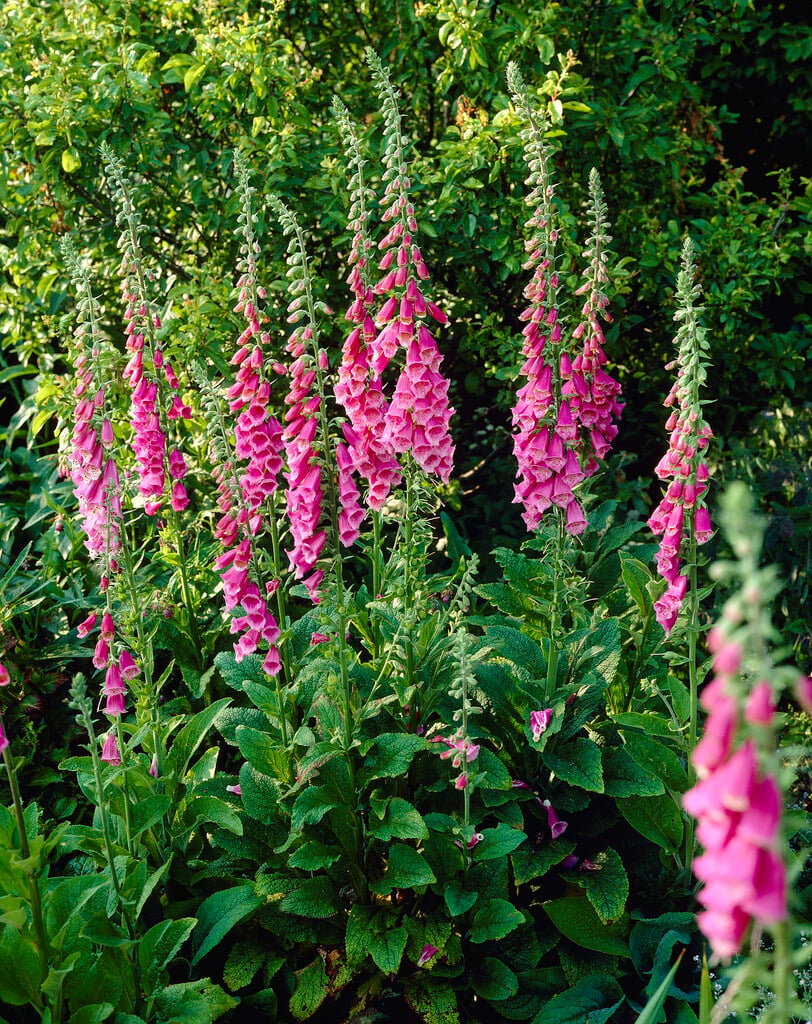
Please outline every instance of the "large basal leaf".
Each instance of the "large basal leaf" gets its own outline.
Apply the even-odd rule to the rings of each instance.
[[[161,973],[183,943],[193,931],[197,922],[194,918],[183,918],[160,922],[148,930],[138,942],[138,958],[145,992],[152,992]]]
[[[601,752],[604,781],[604,791],[607,795],[615,797],[644,796],[660,795],[664,793],[664,785],[662,781],[643,767],[622,747],[603,748]]]
[[[492,899],[476,913],[471,930],[470,938],[473,943],[480,943],[502,939],[512,931],[523,923],[525,917],[509,901],[501,899]]]
[[[604,923],[610,924],[621,916],[625,908],[629,893],[629,880],[620,857],[614,849],[610,848],[595,857],[595,870],[585,870],[569,872],[564,876],[579,885],[585,892],[590,902]]]
[[[671,797],[667,794],[659,797],[632,797],[615,800],[617,808],[633,828],[643,836],[670,853],[676,852],[682,842],[683,832],[683,820],[679,810]]]
[[[202,902],[197,912],[198,921],[194,936],[194,942],[197,948],[191,964],[196,964],[222,940],[234,926],[258,909],[264,900],[256,894],[252,886],[237,886],[214,893]]]
[[[375,964],[386,974],[394,974],[398,971],[403,955],[408,937],[406,927],[400,927],[390,929],[381,934],[374,936],[370,943],[369,951]]]
[[[291,817],[291,832],[298,832],[306,824],[318,824],[327,812],[339,806],[333,792],[322,786],[311,786],[302,792],[294,804]]]
[[[519,984],[516,974],[503,962],[493,957],[485,957],[472,974],[471,983],[477,995],[490,1001],[501,1001],[509,998],[518,992]]]
[[[386,895],[394,889],[413,888],[430,884],[436,881],[436,877],[425,859],[414,849],[404,844],[395,844],[390,848],[387,868],[383,878],[375,882],[371,887],[373,891],[379,895]]]
[[[392,839],[412,839],[419,840],[428,838],[428,827],[416,808],[409,802],[399,797],[395,797],[387,802],[384,816],[382,821],[371,820],[369,827],[370,834],[386,842]]]
[[[627,923],[624,919],[611,925],[604,924],[586,896],[570,896],[546,902],[542,907],[558,930],[566,937],[576,944],[585,948],[615,956],[629,956],[629,950],[624,937],[627,930]]]
[[[560,779],[587,791],[603,793],[604,787],[600,748],[591,740],[585,737],[579,737],[573,741],[557,746],[555,753],[545,750],[542,755],[543,762]]]
[[[511,862],[513,869],[515,884],[520,885],[544,875],[553,866],[561,862],[575,850],[575,843],[567,839],[557,839],[538,849],[531,846],[517,850],[511,855]]]
[[[363,787],[378,778],[394,778],[404,773],[408,768],[417,751],[429,748],[427,742],[418,736],[404,733],[386,733],[378,736],[366,756],[363,767],[358,774],[359,785]]]
[[[281,903],[281,909],[285,912],[309,918],[326,918],[332,916],[338,912],[341,905],[332,882],[325,876],[317,876],[313,878],[301,880],[293,890],[285,896]]]
[[[457,998],[455,992],[447,985],[439,984],[432,978],[425,983],[419,978],[407,982],[404,993],[405,999],[409,1006],[418,1014],[426,1024],[460,1024],[460,1018],[457,1006]]]
[[[277,779],[282,782],[289,781],[290,775],[290,767],[289,758],[287,754],[268,733],[242,725],[237,727],[235,735],[240,752],[257,771],[266,776]]]
[[[664,742],[643,733],[624,729],[622,734],[627,752],[642,768],[660,778],[668,788],[680,793],[684,792],[687,787],[687,774],[677,754]]]
[[[473,849],[473,859],[477,861],[492,860],[513,852],[525,840],[526,834],[503,823],[494,828],[483,829],[481,834],[483,838]]]
[[[444,896],[445,902],[452,917],[461,915],[467,912],[476,902],[478,898],[478,892],[463,889],[461,882],[457,879],[455,879],[445,885],[444,892]]]
[[[586,1024],[605,1024],[624,1001],[623,991],[615,979],[607,975],[594,975],[580,980],[570,989],[554,997],[534,1018],[533,1024]]]
[[[220,713],[231,703],[228,697],[215,702],[192,717],[180,731],[175,738],[165,760],[165,775],[175,774],[178,778],[182,779],[186,772],[191,758],[202,742],[210,729],[215,726]]]
[[[302,1021],[311,1017],[323,1002],[329,991],[329,981],[324,962],[321,956],[317,956],[315,960],[296,975],[296,985],[290,1000],[290,1012],[296,1020]]]

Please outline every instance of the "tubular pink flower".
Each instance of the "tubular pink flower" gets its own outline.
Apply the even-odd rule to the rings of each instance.
[[[540,711],[532,711],[530,714],[530,724],[532,735],[534,742],[539,742],[541,735],[547,730],[553,715],[551,707]]]
[[[556,813],[549,800],[543,800],[542,805],[546,810],[547,814],[548,826],[550,827],[552,839],[556,839],[565,832],[568,826],[567,822],[562,820],[557,817]]]
[[[101,756],[101,760],[113,765],[120,765],[121,759],[114,732],[111,730],[108,734],[105,740]]]
[[[77,628],[77,632],[78,636],[84,638],[91,632],[94,627],[98,617],[97,612],[94,611],[88,615],[86,619],[82,621]]]

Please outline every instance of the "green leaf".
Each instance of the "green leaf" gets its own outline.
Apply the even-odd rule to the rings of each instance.
[[[281,902],[281,909],[285,912],[305,917],[320,918],[330,917],[337,913],[341,906],[333,885],[328,877],[322,875],[299,881],[296,888],[287,895]]]
[[[181,779],[185,775],[191,758],[202,742],[208,732],[216,723],[221,713],[230,703],[230,698],[223,698],[209,706],[191,718],[180,731],[174,740],[165,761],[165,771],[167,775],[175,774]]]
[[[171,798],[163,794],[154,794],[136,802],[132,809],[132,837],[138,837],[145,831],[161,820],[172,804]]]
[[[413,888],[436,882],[436,877],[424,858],[414,849],[404,844],[395,844],[390,848],[387,868],[383,878],[374,883],[371,887],[374,892],[380,895],[388,894],[395,888]]]
[[[699,1019],[699,1024],[711,1024],[711,1020],[714,1003],[712,988],[706,953],[703,951],[702,969],[700,978]]]
[[[548,1002],[533,1020],[533,1024],[583,1024],[587,1021],[591,1024],[605,1024],[624,1001],[624,994],[617,981],[610,976],[597,974],[579,980],[571,989],[556,996]]]
[[[647,609],[650,604],[646,588],[653,578],[651,572],[644,563],[625,552],[620,552],[621,571],[623,580],[629,593],[637,607],[641,617],[645,617]]]
[[[472,942],[479,943],[501,939],[523,923],[525,917],[509,901],[501,899],[491,899],[488,904],[480,909],[475,916],[472,927],[470,937]]]
[[[499,824],[496,828],[483,829],[481,842],[476,845],[473,850],[473,859],[477,861],[491,860],[511,853],[525,840],[526,836],[524,832],[504,824]]]
[[[39,996],[42,979],[39,958],[33,944],[26,939],[16,929],[6,928],[0,938],[0,1001],[12,1005],[23,1005],[27,1003],[35,1003]]]
[[[614,849],[610,848],[595,857],[596,870],[586,870],[568,873],[567,877],[582,888],[604,924],[610,924],[621,916],[625,908],[629,893],[629,880],[620,857]]]
[[[80,155],[76,147],[71,147],[62,151],[61,158],[62,169],[69,174],[80,168],[82,163]]]
[[[296,1020],[305,1020],[313,1015],[328,994],[329,988],[329,982],[324,961],[321,956],[317,956],[315,961],[296,974],[296,985],[290,1000],[290,1012]]]
[[[360,964],[364,962],[369,952],[370,943],[373,935],[372,923],[377,914],[374,909],[355,904],[351,908],[348,916],[346,929],[345,946],[348,962],[355,964]]]
[[[197,64],[192,66],[185,72],[183,80],[185,89],[188,93],[205,73],[207,69],[207,64]]]
[[[195,918],[182,918],[160,922],[148,930],[138,942],[138,959],[141,970],[145,992],[152,993],[161,973],[183,943],[191,934],[197,923]]]
[[[637,1018],[636,1024],[657,1024],[672,982],[676,974],[685,951],[683,949],[668,974],[651,997],[641,1013]]]
[[[507,769],[498,756],[491,751],[481,748],[477,762],[477,772],[476,783],[479,790],[509,791],[511,787],[511,777]]]
[[[571,941],[585,948],[615,956],[629,956],[628,947],[623,937],[626,931],[626,923],[624,919],[611,925],[605,925],[585,896],[570,896],[546,902],[542,907],[558,930]]]
[[[170,985],[163,989],[155,998],[155,1010],[154,1019],[157,1024],[209,1024],[235,1006],[237,1001],[228,995],[208,978],[204,978],[195,981]],[[152,1015],[149,1024],[154,1024]]]
[[[70,1017],[70,1024],[100,1024],[111,1016],[115,1008],[113,1004],[109,1003],[102,1003],[81,1007],[77,1010],[72,1011]]]
[[[328,867],[341,858],[342,852],[340,847],[335,845],[327,845],[315,840],[310,840],[296,850],[289,858],[288,863],[292,867],[307,871],[316,871]]]
[[[389,974],[394,974],[398,971],[408,937],[407,929],[401,926],[387,931],[374,937],[370,945],[369,950],[373,960],[382,972]]]
[[[291,816],[291,832],[299,832],[305,824],[318,824],[328,811],[340,806],[333,793],[323,786],[311,786],[298,797],[294,805]]]
[[[560,779],[588,791],[603,793],[604,789],[600,748],[591,740],[585,737],[580,737],[575,740],[557,747],[555,753],[545,750],[542,755],[543,762]]]
[[[640,797],[618,798],[615,803],[622,815],[636,831],[668,852],[672,853],[677,851],[682,841],[683,833],[683,820],[679,810],[671,797],[666,794],[659,797]]]
[[[519,982],[515,973],[502,961],[492,957],[485,957],[474,972],[471,981],[473,989],[480,997],[493,1001],[504,1000],[517,994],[519,987]]]
[[[637,763],[624,748],[618,747],[602,748],[601,752],[604,781],[604,791],[608,796],[619,797],[661,795],[664,791],[664,786],[661,780]]]
[[[283,781],[289,781],[290,771],[288,755],[269,734],[240,724],[235,733],[238,747],[243,756],[260,774]]]
[[[214,893],[202,902],[197,911],[198,921],[194,936],[194,942],[197,948],[191,963],[195,965],[222,940],[234,926],[258,909],[263,904],[263,899],[256,895],[252,886],[237,886]]]
[[[384,818],[382,822],[372,822],[369,827],[369,832],[378,839],[388,841],[393,838],[400,839],[411,839],[420,840],[428,837],[428,828],[422,817],[413,805],[402,798],[395,797],[388,801]]]
[[[223,970],[223,979],[227,987],[233,992],[237,991],[249,985],[266,960],[267,952],[253,938],[235,943],[230,952]]]
[[[660,778],[667,787],[680,793],[684,792],[687,787],[687,774],[676,753],[666,744],[642,733],[634,732],[624,729],[622,734],[627,752],[642,768]]]
[[[377,737],[365,760],[364,765],[358,776],[359,784],[363,787],[378,778],[394,778],[406,772],[417,750],[427,749],[428,743],[419,736],[403,733],[385,733]]]
[[[474,891],[465,890],[459,880],[455,879],[446,884],[444,891],[444,899],[449,911],[452,916],[458,916],[467,912],[475,903],[478,897],[478,893]]]
[[[575,850],[575,843],[567,839],[557,839],[539,848],[529,847],[515,851],[511,856],[511,861],[516,885],[521,885],[536,878],[543,876],[553,866],[561,862]]]
[[[457,1006],[457,995],[448,985],[440,984],[429,974],[429,984],[424,983],[421,977],[407,982],[405,989],[405,996],[408,1003],[420,1016],[428,1024],[459,1024],[460,1018]]]

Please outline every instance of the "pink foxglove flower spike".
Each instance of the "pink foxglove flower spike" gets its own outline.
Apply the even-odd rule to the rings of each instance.
[[[704,329],[698,320],[703,308],[694,304],[702,292],[697,284],[693,243],[686,237],[677,285],[678,310],[674,318],[681,323],[674,341],[678,347],[676,380],[664,404],[672,410],[665,427],[669,430],[669,448],[655,469],[657,476],[668,483],[665,495],[647,522],[653,533],[661,538],[657,561],[658,571],[668,584],[666,591],[655,604],[655,615],[668,636],[675,623],[688,587],[688,578],[682,570],[682,559],[698,545],[706,543],[712,535],[710,520],[704,497],[707,488],[708,472],[705,454],[712,432],[704,417],[700,388],[705,382],[708,347]]]

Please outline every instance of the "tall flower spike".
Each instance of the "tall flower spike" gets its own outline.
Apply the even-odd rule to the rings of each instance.
[[[694,863],[694,873],[703,885],[696,897],[705,908],[696,918],[717,959],[727,960],[739,951],[752,920],[774,928],[787,918],[787,876],[781,823],[784,800],[777,780],[782,758],[776,747],[778,723],[774,711],[782,690],[791,690],[800,673],[788,666],[776,666],[770,658],[770,642],[779,639],[771,623],[772,603],[781,586],[772,567],[758,568],[765,524],[753,515],[745,485],[737,484],[723,498],[723,521],[737,561],[713,565],[714,576],[735,580],[739,587],[724,607],[720,621],[708,634],[708,647],[712,655],[713,678],[704,686],[700,700],[707,713],[703,736],[691,756],[699,782],[682,797],[685,809],[698,820],[696,834],[705,851]],[[783,964],[783,970],[791,973],[791,964]],[[774,976],[784,973],[774,968]]]
[[[446,315],[425,296],[422,283],[430,276],[419,248],[415,243],[417,224],[411,198],[398,98],[387,69],[372,49],[368,47],[366,55],[382,106],[386,143],[383,179],[385,183],[382,222],[391,225],[378,247],[384,254],[378,266],[384,275],[374,288],[374,294],[385,298],[375,322],[380,332],[371,343],[375,352],[370,366],[380,375],[401,347],[406,353],[405,365],[398,378],[391,404],[387,410],[383,442],[399,453],[410,452],[417,463],[426,473],[435,474],[446,483],[450,478],[454,449],[448,430],[453,411],[448,404],[448,382],[439,371],[441,357],[435,341],[425,322],[427,314],[440,324],[448,323]]]
[[[323,448],[325,458],[329,458],[331,446],[322,414],[323,372],[327,365],[326,353],[319,349],[319,329],[315,319],[317,312],[330,315],[331,311],[324,302],[314,299],[307,252],[303,232],[291,210],[277,196],[269,195],[269,202],[288,240],[287,255],[289,287],[288,323],[294,325],[285,345],[290,358],[290,387],[284,403],[289,407],[285,415],[284,440],[287,465],[286,507],[293,545],[288,557],[296,579],[302,579],[312,600],[316,603],[323,571],[315,568],[326,542],[326,532],[322,524],[322,464],[319,458],[319,445]],[[321,424],[321,438],[316,441]]]
[[[590,476],[597,470],[599,462],[604,459],[619,429],[614,421],[622,413],[621,386],[603,368],[608,360],[602,347],[605,340],[600,320],[610,323],[612,318],[608,311],[608,299],[602,288],[609,282],[606,269],[608,244],[613,240],[609,233],[608,212],[597,170],[593,167],[589,176],[591,236],[583,256],[589,263],[582,276],[587,279],[575,294],[585,296],[582,312],[583,319],[572,333],[573,340],[583,339],[582,351],[572,362],[571,372],[562,388],[562,394],[568,401],[572,418],[579,424],[579,452],[585,475]]]
[[[566,527],[571,534],[580,534],[587,527],[582,508],[572,490],[585,477],[577,456],[577,426],[568,397],[562,391],[563,378],[572,376],[570,361],[561,350],[562,333],[557,295],[559,280],[556,264],[557,227],[554,203],[555,188],[549,167],[551,151],[545,140],[542,115],[532,101],[517,66],[511,62],[507,70],[507,82],[514,104],[528,124],[521,132],[525,159],[530,172],[526,182],[530,189],[525,201],[532,213],[526,224],[528,236],[524,246],[528,257],[523,267],[533,273],[523,293],[529,304],[519,318],[526,322],[522,351],[524,362],[520,372],[527,381],[518,391],[512,418],[514,428],[514,454],[517,460],[519,481],[515,486],[515,502],[524,506],[522,517],[529,532],[537,528],[545,511],[553,504],[566,511]]]
[[[704,418],[700,390],[706,379],[706,360],[709,349],[699,318],[704,307],[695,304],[702,291],[696,282],[693,241],[687,236],[683,247],[681,268],[677,280],[677,311],[673,318],[681,323],[674,341],[678,348],[676,363],[678,367],[677,377],[664,403],[671,412],[666,424],[669,435],[669,448],[655,469],[657,476],[668,484],[664,497],[648,520],[649,527],[661,540],[657,558],[658,571],[668,584],[667,590],[655,604],[655,615],[668,636],[675,623],[687,588],[687,576],[680,572],[684,552],[693,542],[701,546],[713,536],[704,496],[707,489],[708,469],[704,454],[713,432]],[[673,361],[666,369],[675,367]]]
[[[368,483],[367,503],[374,511],[382,508],[392,488],[400,482],[401,472],[391,444],[383,441],[388,405],[385,398],[380,374],[372,365],[375,358],[377,334],[374,318],[375,298],[370,275],[370,261],[373,251],[373,243],[369,234],[367,202],[375,195],[364,183],[364,161],[356,131],[343,102],[336,96],[333,101],[333,109],[350,162],[349,192],[351,199],[348,224],[352,239],[348,262],[350,270],[347,280],[354,297],[345,317],[353,326],[344,343],[334,396],[347,412],[350,430],[346,432],[347,448],[353,467]]]
[[[123,375],[132,390],[130,420],[134,435],[132,445],[139,468],[139,488],[147,515],[156,515],[168,496],[172,510],[177,512],[188,506],[188,497],[182,481],[185,465],[178,449],[169,450],[166,443],[170,420],[191,417],[191,408],[182,401],[179,391],[179,381],[171,365],[164,357],[156,333],[161,325],[160,317],[148,295],[147,281],[154,277],[143,265],[140,241],[144,228],[138,217],[129,180],[123,163],[105,142],[100,148],[118,207],[116,224],[123,229],[118,242],[122,251],[121,273],[127,351],[131,355]],[[170,467],[170,456],[174,456],[173,471]]]

